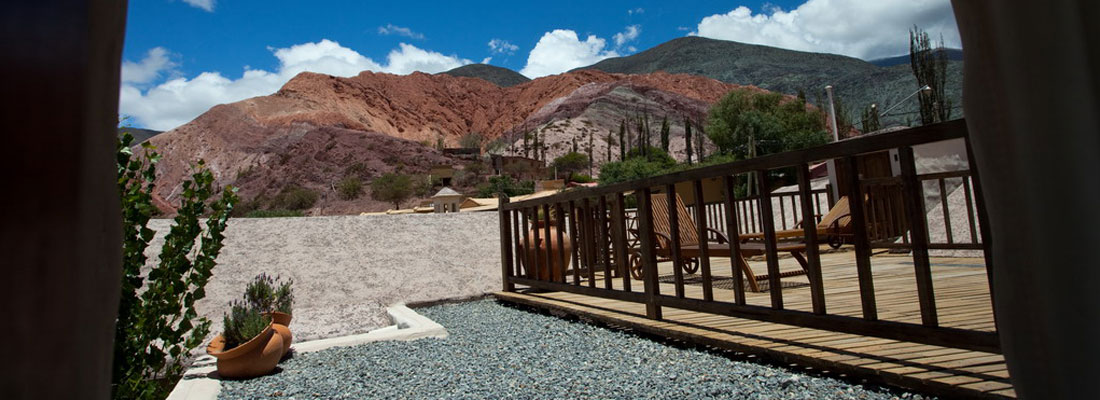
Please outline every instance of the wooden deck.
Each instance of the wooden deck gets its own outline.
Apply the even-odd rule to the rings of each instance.
[[[930,394],[954,397],[1016,398],[1002,355],[905,342],[666,308],[661,322],[645,318],[645,305],[562,292],[527,292],[521,291],[495,294],[504,301],[563,312],[646,333],[759,355],[779,361],[862,378],[869,381]],[[979,258],[932,258],[932,269],[941,326],[992,331],[994,324],[984,260]],[[921,322],[912,257],[878,253],[871,259],[879,319],[915,323]],[[841,252],[821,255],[826,303],[830,314],[861,316],[860,296],[853,252]],[[787,309],[812,311],[809,286],[784,288],[784,305]],[[728,260],[713,258],[715,280],[731,276]],[[769,294],[747,292],[746,297],[749,304],[770,305]],[[717,300],[732,300],[733,290],[719,288],[717,283],[713,294]],[[685,285],[686,298],[703,298],[700,285]],[[782,270],[798,268],[794,260],[787,257],[780,262]],[[755,273],[767,272],[764,261],[751,261]],[[808,282],[805,277],[783,278],[784,285]],[[675,293],[673,284],[661,283],[661,293]],[[671,263],[660,263],[661,275],[671,274]],[[632,289],[641,292],[640,280]],[[621,281],[615,279],[615,289],[621,288]],[[597,283],[602,286],[601,275],[597,275]]]

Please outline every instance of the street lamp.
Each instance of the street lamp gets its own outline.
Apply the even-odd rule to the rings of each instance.
[[[923,92],[927,94],[931,92],[932,88],[928,85],[925,85],[919,89],[889,108],[880,115],[880,118],[885,117],[888,113],[902,104],[907,100],[911,98],[919,93]]]

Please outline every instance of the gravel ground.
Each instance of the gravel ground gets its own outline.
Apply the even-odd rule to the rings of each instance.
[[[424,308],[417,311],[445,326],[451,335],[446,339],[427,339],[411,342],[382,342],[302,354],[283,362],[278,373],[248,381],[224,381],[220,399],[283,398],[287,399],[376,398],[409,399],[432,398],[483,399],[491,398],[552,399],[564,398],[671,399],[733,398],[740,399],[861,399],[926,398],[919,395],[891,392],[828,378],[806,375],[771,366],[735,360],[710,352],[673,347],[627,333],[510,308],[489,300]]]

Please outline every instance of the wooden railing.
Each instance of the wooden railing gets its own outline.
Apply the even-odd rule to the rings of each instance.
[[[945,327],[939,323],[929,257],[929,249],[971,249],[984,251],[989,270],[988,238],[978,176],[970,171],[918,175],[912,146],[967,137],[965,121],[955,121],[854,139],[813,148],[689,170],[633,181],[565,192],[552,196],[513,203],[501,198],[500,215],[503,290],[514,291],[518,285],[541,290],[560,291],[645,304],[648,318],[662,319],[662,307],[668,307],[854,334],[996,353],[1000,351],[997,332]],[[680,237],[671,234],[670,258],[676,265],[675,294],[662,293],[658,276],[658,235],[654,234],[653,193],[662,192],[661,200],[676,205],[676,183],[688,182],[692,206],[690,212],[699,237],[708,237],[709,228],[721,228],[732,241],[727,244],[731,265],[738,265],[734,257],[741,255],[741,233],[762,232],[770,288],[781,288],[776,230],[794,228],[786,219],[788,211],[797,214],[801,232],[813,311],[785,309],[782,289],[769,290],[770,306],[746,304],[743,270],[732,267],[732,298],[715,298],[708,241],[699,242],[697,259],[702,285],[702,298],[685,297],[680,269]],[[830,207],[835,200],[823,190],[811,190],[808,164],[832,159],[843,172],[842,196],[866,201],[850,203],[851,232],[846,242],[854,248],[861,316],[829,314],[825,298],[819,250],[822,241],[815,227],[822,212],[821,195]],[[879,319],[871,267],[872,248],[903,248],[912,253],[921,323]],[[946,243],[931,243],[926,219],[925,182],[941,188],[943,215],[947,217],[947,232],[951,232],[951,213],[966,212],[969,238],[957,238],[948,233]],[[856,160],[859,155],[897,149],[902,169],[898,177],[861,179]],[[796,171],[799,191],[779,196],[769,193],[771,170]],[[960,179],[965,192],[966,211],[949,210],[947,181]],[[753,174],[761,195],[751,199],[734,198],[736,183]],[[721,185],[721,200],[708,202],[704,195],[703,181],[717,178]],[[640,283],[628,273],[630,260],[639,261],[642,272]],[[669,216],[670,232],[678,232],[681,222],[672,211]],[[632,210],[636,215],[633,227],[628,220]],[[551,246],[538,245],[547,237]]]

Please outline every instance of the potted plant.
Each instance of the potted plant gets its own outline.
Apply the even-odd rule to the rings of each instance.
[[[282,282],[265,274],[260,274],[247,285],[242,301],[234,301],[230,303],[230,312],[223,316],[224,329],[223,334],[216,337],[207,348],[207,352],[216,358],[218,371],[222,377],[242,379],[268,374],[289,350],[292,340],[292,334],[287,326],[291,318],[290,313],[293,302],[292,281]]]
[[[217,358],[217,371],[223,378],[244,379],[264,375],[272,371],[284,354],[283,337],[277,333],[270,319],[258,309],[245,302],[233,301],[230,312],[223,317],[224,331],[207,346],[207,353]]]

